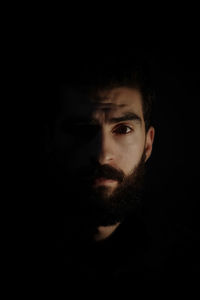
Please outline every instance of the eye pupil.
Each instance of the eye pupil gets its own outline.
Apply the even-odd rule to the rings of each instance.
[[[117,128],[116,132],[119,134],[128,134],[129,133],[131,129],[127,126],[121,126]]]

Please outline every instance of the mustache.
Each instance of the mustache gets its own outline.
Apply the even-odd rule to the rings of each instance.
[[[79,170],[79,173],[82,179],[90,180],[94,180],[101,177],[108,179],[112,179],[121,182],[125,179],[123,178],[125,177],[123,172],[112,167],[108,165],[101,165],[103,166],[99,166],[94,169],[95,168],[83,168]]]

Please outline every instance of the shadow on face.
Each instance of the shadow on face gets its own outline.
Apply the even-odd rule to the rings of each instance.
[[[125,217],[133,208],[138,199],[142,186],[144,171],[144,165],[147,158],[146,154],[148,147],[147,142],[152,145],[154,138],[149,138],[146,134],[142,108],[142,101],[140,92],[134,89],[121,87],[109,90],[102,90],[92,96],[72,89],[66,90],[63,94],[61,109],[57,117],[55,125],[53,146],[54,160],[56,171],[57,182],[66,198],[66,210],[70,214],[78,214],[96,224],[101,225],[107,225],[114,224]]]

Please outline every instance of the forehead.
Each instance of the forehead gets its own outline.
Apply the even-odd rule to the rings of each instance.
[[[125,87],[119,87],[105,90],[107,89],[97,91],[89,94],[83,91],[77,90],[73,88],[68,89],[64,90],[62,101],[61,110],[61,115],[69,116],[78,115],[93,115],[99,112],[99,113],[103,112],[110,115],[121,113],[127,111],[132,111],[142,116],[142,98],[141,94],[137,89]]]

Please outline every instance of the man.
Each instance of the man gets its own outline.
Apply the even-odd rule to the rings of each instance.
[[[122,86],[105,90],[102,89],[93,95],[86,96],[82,93],[76,90],[66,91],[60,116],[56,121],[55,130],[55,140],[57,160],[61,168],[67,170],[70,176],[68,179],[73,190],[71,195],[76,194],[76,189],[79,188],[81,192],[81,202],[83,202],[83,209],[87,204],[94,208],[98,208],[95,215],[95,222],[97,222],[97,231],[94,237],[98,240],[105,238],[111,234],[117,227],[124,217],[135,204],[138,189],[142,179],[144,164],[151,154],[155,131],[153,127],[146,127],[143,112],[143,101],[141,91],[135,88]]]
[[[107,282],[109,280],[132,280],[139,282],[145,279],[150,280],[161,278],[160,266],[165,265],[165,237],[156,232],[152,235],[152,229],[146,218],[145,213],[143,196],[145,165],[151,155],[155,134],[155,129],[151,122],[151,112],[153,97],[153,93],[148,74],[136,57],[132,64],[118,61],[113,63],[109,60],[95,65],[89,64],[75,68],[75,75],[68,71],[70,75],[59,87],[60,94],[57,108],[52,124],[48,128],[46,148],[49,154],[49,164],[50,182],[48,186],[54,199],[52,205],[58,217],[56,223],[62,218],[65,224],[63,238],[65,242],[64,246],[58,247],[56,256],[58,271],[62,279],[66,276],[73,281],[82,280]],[[62,227],[57,226],[56,233],[58,234]],[[63,257],[65,257],[65,268],[63,271]]]

